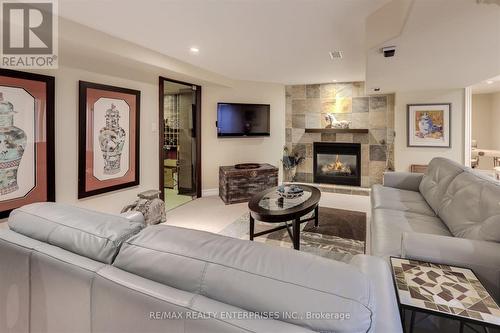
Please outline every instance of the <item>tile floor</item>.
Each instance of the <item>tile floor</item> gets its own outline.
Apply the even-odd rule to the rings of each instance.
[[[192,197],[190,196],[182,195],[178,195],[177,190],[171,189],[165,189],[165,200],[166,210],[169,211],[183,205],[188,202],[192,201]]]

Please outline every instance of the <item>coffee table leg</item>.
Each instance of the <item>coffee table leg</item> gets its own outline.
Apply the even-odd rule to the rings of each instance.
[[[250,213],[250,218],[249,229],[250,227],[249,234],[250,240],[253,241],[254,237],[254,221],[255,223],[254,219]]]
[[[318,227],[319,225],[319,207],[318,205],[315,209],[315,227]]]
[[[294,249],[296,250],[300,250],[300,218],[293,220],[293,241]]]

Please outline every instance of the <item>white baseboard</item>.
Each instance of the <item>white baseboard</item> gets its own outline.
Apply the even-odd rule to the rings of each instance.
[[[219,190],[218,188],[215,188],[211,189],[206,189],[202,190],[202,197],[217,196],[219,195]]]

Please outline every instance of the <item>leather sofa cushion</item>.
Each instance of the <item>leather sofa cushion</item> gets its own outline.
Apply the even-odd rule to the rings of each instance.
[[[390,187],[386,187],[378,184],[372,186],[371,199],[372,209],[377,209],[379,208],[396,210],[409,212],[431,216],[436,216],[434,212],[419,192],[398,189]]]
[[[317,331],[350,331],[354,332],[369,331],[374,319],[374,297],[371,282],[367,276],[351,265],[296,251],[227,237],[200,231],[162,225],[148,227],[125,242],[113,265],[126,271],[169,286],[193,293],[249,311],[260,312],[276,312],[283,315],[277,319]],[[286,313],[306,314],[307,312],[320,313],[350,313],[350,320],[286,317]]]
[[[131,222],[122,216],[101,213],[63,204],[51,203],[35,203],[18,208],[10,214],[8,222],[10,229],[21,234],[97,261],[110,264],[116,256],[123,241],[140,231],[143,227],[142,223]]]
[[[381,257],[396,256],[401,256],[401,239],[403,232],[413,232],[451,236],[451,234],[444,223],[437,217],[402,211],[386,209],[374,209],[371,223],[372,243],[372,255]]]
[[[454,236],[464,238],[500,242],[500,182],[481,176],[472,171],[467,171],[457,176],[451,183],[443,199],[443,203],[439,211],[439,215],[451,231]]]
[[[40,241],[22,235],[11,230],[0,230],[0,288],[0,332],[17,332],[21,333],[34,332],[90,332],[90,291],[95,273],[107,265],[101,263]]]
[[[426,172],[419,186],[419,190],[427,202],[432,208],[437,215],[442,202],[442,199],[450,183],[456,176],[464,171],[466,167],[445,158],[434,158],[430,163]]]
[[[177,289],[146,279],[111,266],[108,266],[98,272],[97,276],[94,280],[92,294],[92,311],[93,315],[92,332],[131,332],[200,333],[214,332],[219,333],[247,333],[251,332],[270,333],[312,333],[313,331],[294,325],[277,320],[256,318],[246,311],[202,296]],[[176,315],[176,319],[167,319],[168,314]]]

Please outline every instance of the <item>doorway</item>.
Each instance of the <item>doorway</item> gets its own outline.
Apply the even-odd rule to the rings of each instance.
[[[166,78],[160,76],[159,81],[159,186],[161,198],[165,201],[167,211],[173,209],[201,196],[201,86]]]
[[[466,89],[465,140],[466,145],[465,149],[466,165],[467,165],[486,175],[500,180],[500,131],[496,128],[500,121],[500,75],[471,86]]]

